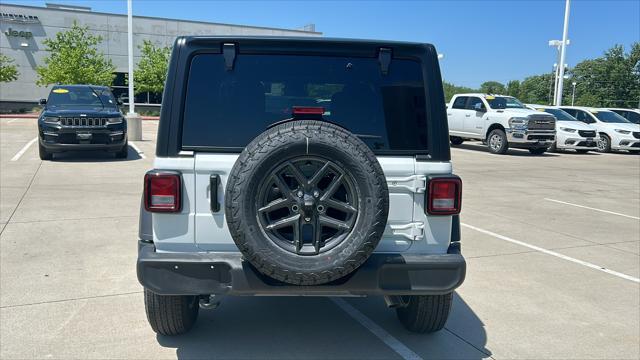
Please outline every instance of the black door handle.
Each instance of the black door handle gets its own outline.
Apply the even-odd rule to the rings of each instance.
[[[219,212],[220,210],[220,204],[218,201],[218,189],[220,181],[220,178],[218,174],[214,174],[210,175],[210,207],[212,212]]]

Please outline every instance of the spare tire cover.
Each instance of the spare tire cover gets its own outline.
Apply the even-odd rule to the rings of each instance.
[[[232,237],[245,258],[261,273],[279,281],[299,285],[312,285],[328,283],[351,273],[366,261],[381,239],[387,221],[389,200],[385,176],[373,152],[357,137],[342,127],[322,121],[298,120],[274,126],[255,138],[243,151],[230,172],[225,194],[225,216]]]

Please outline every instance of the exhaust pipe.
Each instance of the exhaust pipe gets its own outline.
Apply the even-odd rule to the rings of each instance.
[[[208,296],[204,296],[199,300],[199,304],[200,308],[205,310],[212,309],[217,309],[220,304],[221,295],[220,295],[213,294]]]

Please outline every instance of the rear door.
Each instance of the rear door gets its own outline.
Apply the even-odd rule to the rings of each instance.
[[[448,108],[447,113],[448,120],[450,133],[453,135],[460,135],[460,133],[464,132],[464,121],[465,115],[466,105],[468,98],[467,96],[456,96],[452,101],[450,108]]]
[[[389,218],[383,238],[376,251],[381,252],[396,252],[408,250],[416,241],[429,238],[432,245],[436,243],[434,234],[443,230],[450,231],[450,216],[448,229],[426,219],[424,212],[424,193],[428,174],[451,174],[450,162],[425,162],[416,160],[416,154],[427,155],[426,105],[421,63],[413,60],[392,60],[389,72],[382,72],[377,58],[356,58],[348,57],[240,54],[235,60],[234,70],[227,70],[222,54],[197,54],[191,61],[185,101],[182,134],[182,148],[194,152],[193,211],[196,247],[209,251],[237,251],[227,227],[224,212],[226,187],[229,174],[243,148],[270,125],[291,117],[293,107],[299,106],[323,108],[323,120],[336,123],[348,129],[366,143],[376,154],[385,174],[389,186],[390,202]],[[449,237],[439,236],[440,241],[448,241]]]
[[[479,135],[483,134],[483,117],[485,113],[481,111],[476,111],[475,108],[476,104],[479,104],[486,109],[486,106],[480,97],[473,96],[467,101],[466,110],[464,121],[464,131],[468,133]]]

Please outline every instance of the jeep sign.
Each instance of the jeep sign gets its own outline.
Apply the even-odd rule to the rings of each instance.
[[[14,30],[10,28],[9,27],[5,33],[8,37],[21,37],[29,39],[29,38],[33,37],[33,36],[32,32],[28,31],[22,31]]]

